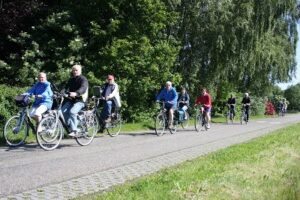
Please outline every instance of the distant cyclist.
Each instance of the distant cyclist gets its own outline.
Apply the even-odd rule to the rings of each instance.
[[[251,101],[248,93],[245,93],[241,103],[242,103],[243,109],[245,109],[246,119],[247,123],[249,120],[249,113]]]
[[[235,116],[235,112],[236,100],[234,96],[232,95],[234,94],[231,94],[229,99],[227,100],[227,104],[229,111],[233,113],[233,119]]]
[[[168,123],[169,128],[172,128],[173,121],[174,115],[174,111],[176,110],[177,106],[177,102],[178,96],[176,91],[174,87],[172,87],[172,83],[169,81],[167,81],[166,84],[165,88],[161,90],[161,91],[157,97],[156,98],[157,101],[164,100],[165,102],[165,109],[167,109],[169,116],[169,125]]]
[[[210,124],[209,123],[211,120],[210,114],[211,112],[212,104],[212,100],[210,95],[207,91],[206,88],[203,88],[201,91],[201,96],[197,97],[197,98],[195,102],[195,106],[201,104],[203,105],[203,108],[205,112],[205,116],[207,120],[207,128],[210,128]]]
[[[186,88],[182,87],[181,92],[179,95],[178,100],[178,104],[179,110],[183,111],[184,113],[184,117],[186,120],[186,116],[187,117],[185,113],[187,112],[189,105],[190,98],[188,92],[187,94]]]

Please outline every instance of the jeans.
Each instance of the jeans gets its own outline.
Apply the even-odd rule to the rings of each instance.
[[[107,100],[104,105],[103,109],[101,113],[101,118],[105,120],[106,119],[111,116],[112,107],[115,106],[114,101],[110,100]]]
[[[77,131],[78,122],[77,120],[77,116],[78,112],[86,105],[82,102],[77,102],[75,103],[68,101],[67,102],[66,101],[62,107],[62,112],[64,116],[65,121],[69,127],[70,129],[70,131]]]

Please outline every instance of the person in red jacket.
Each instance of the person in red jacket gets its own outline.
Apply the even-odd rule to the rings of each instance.
[[[212,102],[210,94],[207,92],[206,88],[203,88],[201,92],[202,95],[198,97],[197,98],[195,102],[195,106],[201,104],[202,104],[203,107],[200,109],[203,109],[205,111],[208,124],[207,127],[210,128],[210,124],[209,123],[211,119],[210,115],[212,106]]]

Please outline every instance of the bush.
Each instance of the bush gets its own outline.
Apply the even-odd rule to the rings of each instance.
[[[26,91],[26,88],[11,87],[6,85],[0,85],[0,94],[1,92],[0,101],[0,116],[1,122],[0,120],[1,125],[1,129],[2,129],[5,122],[9,117],[17,113],[18,112],[18,108],[15,104],[15,100],[14,99],[16,95],[23,93]]]

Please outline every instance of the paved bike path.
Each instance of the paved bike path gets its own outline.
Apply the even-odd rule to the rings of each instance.
[[[87,193],[104,190],[113,185],[119,184],[137,177],[154,172],[165,167],[172,166],[186,160],[195,158],[209,152],[254,138],[290,124],[300,122],[300,115],[287,115],[286,117],[280,118],[271,118],[252,121],[247,125],[232,124],[228,125],[224,124],[213,124],[209,131],[202,131],[198,133],[191,128],[187,130],[179,130],[176,134],[172,135],[168,133],[162,137],[158,137],[151,131],[146,133],[121,135],[114,138],[107,136],[96,138],[91,145],[85,147],[81,147],[76,144],[75,140],[63,140],[60,148],[53,151],[48,152],[41,149],[36,145],[28,145],[16,149],[4,147],[0,148],[0,197],[4,198],[8,197],[47,199],[59,198],[66,199]]]

